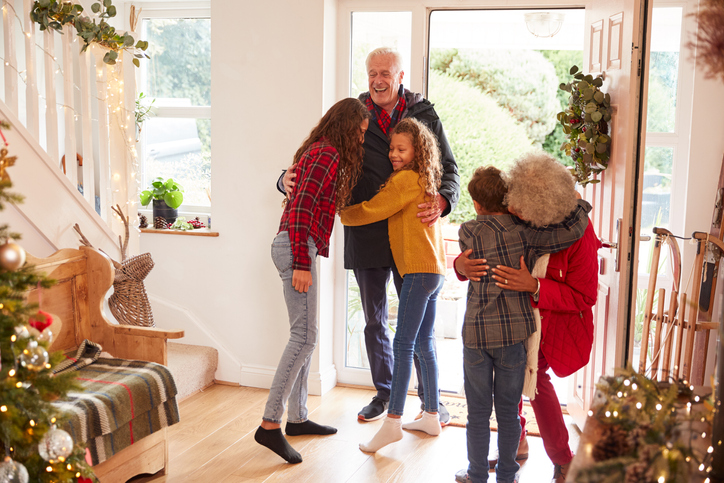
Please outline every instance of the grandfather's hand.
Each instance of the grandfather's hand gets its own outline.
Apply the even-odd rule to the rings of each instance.
[[[292,192],[294,187],[296,183],[293,181],[296,177],[298,175],[294,172],[296,168],[296,164],[293,164],[287,169],[285,173],[282,181],[285,191],[287,199],[291,199]]]
[[[422,223],[428,223],[431,227],[448,207],[448,202],[443,196],[438,193],[436,197],[437,204],[434,207],[432,202],[428,202],[419,204],[418,207],[421,211],[418,212],[417,217],[420,218]]]
[[[532,277],[525,263],[523,255],[521,257],[520,264],[522,268],[516,269],[500,265],[492,269],[493,274],[492,278],[496,280],[496,286],[502,288],[520,292],[524,292],[535,293],[538,287],[538,282],[536,278]]]
[[[471,259],[469,258],[472,253],[473,249],[468,249],[461,254],[455,261],[455,269],[462,275],[473,281],[480,281],[480,277],[487,275],[487,271],[491,268],[487,264],[487,259]]]
[[[305,293],[308,292],[309,288],[312,284],[312,278],[311,271],[295,270],[293,272],[292,284],[295,290],[301,293]]]

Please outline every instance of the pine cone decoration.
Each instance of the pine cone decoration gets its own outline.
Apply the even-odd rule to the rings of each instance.
[[[609,425],[604,428],[601,437],[594,446],[592,451],[592,455],[595,461],[602,461],[628,454],[630,450],[629,444],[627,440],[628,433],[618,425]]]
[[[147,228],[148,226],[148,220],[146,216],[142,214],[139,213],[139,227],[142,228]]]
[[[168,229],[168,224],[165,219],[165,218],[159,216],[155,218],[154,227],[154,228],[159,229]]]
[[[645,441],[646,436],[651,426],[642,424],[642,425],[634,427],[628,434],[627,438],[627,442],[630,449],[636,450],[640,445],[646,444]]]
[[[648,467],[649,465],[645,462],[638,461],[630,465],[626,469],[624,483],[648,483],[651,481],[648,477]]]

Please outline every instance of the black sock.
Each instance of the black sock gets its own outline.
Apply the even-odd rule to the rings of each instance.
[[[268,448],[280,456],[288,462],[294,464],[302,462],[302,457],[287,441],[283,435],[280,428],[268,430],[265,429],[260,426],[255,433],[254,439],[260,444]]]
[[[285,429],[286,434],[291,436],[306,435],[329,435],[337,433],[337,429],[330,426],[321,425],[310,420],[308,420],[301,423],[293,423],[287,422]]]

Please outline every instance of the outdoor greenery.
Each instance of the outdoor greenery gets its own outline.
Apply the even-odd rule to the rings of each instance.
[[[460,51],[454,49],[431,52],[431,67],[455,78],[464,80],[492,98],[501,106],[509,110],[511,116],[525,128],[529,138],[540,144],[555,127],[555,113],[560,109],[555,95],[559,83],[553,65],[539,52],[527,50],[514,51],[504,50],[490,50]]]
[[[449,218],[451,223],[461,223],[476,217],[471,198],[467,192],[467,186],[474,170],[480,166],[492,164],[504,170],[519,155],[533,148],[533,142],[528,138],[525,128],[512,117],[505,108],[498,105],[495,100],[467,82],[462,82],[446,74],[434,70],[430,72],[429,97],[442,121],[452,150],[456,159],[461,180],[461,195],[459,203]]]
[[[538,51],[553,65],[558,79],[558,84],[565,83],[570,79],[569,68],[573,65],[582,65],[583,61],[583,51],[549,50]],[[542,146],[544,150],[556,158],[566,166],[572,166],[573,162],[564,152],[560,150],[560,146],[566,141],[566,136],[560,123],[556,123],[554,130],[547,135]],[[559,106],[557,112],[565,109],[568,105],[568,96],[566,92],[556,88],[556,96],[559,102]]]
[[[53,29],[61,33],[64,26],[70,24],[74,25],[78,35],[84,42],[81,52],[85,51],[93,42],[109,49],[102,60],[107,64],[114,65],[118,57],[120,51],[124,50],[133,55],[133,62],[138,68],[140,65],[139,59],[150,57],[145,52],[149,45],[147,41],[139,41],[134,44],[134,37],[127,33],[120,34],[105,20],[116,16],[116,7],[112,5],[112,0],[93,3],[91,7],[92,12],[98,15],[100,22],[83,15],[83,7],[79,4],[57,0],[36,0],[30,14],[31,20],[39,24],[39,30]]]

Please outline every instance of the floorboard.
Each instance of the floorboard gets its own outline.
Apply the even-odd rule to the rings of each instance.
[[[289,465],[272,452],[256,443],[253,436],[261,420],[268,391],[254,388],[215,385],[188,398],[180,404],[181,422],[169,429],[169,467],[166,475],[145,475],[129,480],[134,483],[174,483],[197,482],[241,483],[306,482],[391,483],[454,482],[455,472],[467,466],[465,428],[445,427],[439,437],[432,437],[423,433],[406,431],[402,440],[386,447],[375,454],[360,452],[358,445],[371,439],[383,421],[364,423],[356,420],[356,414],[375,394],[371,390],[338,386],[323,397],[309,396],[309,419],[338,428],[338,434],[327,436],[297,436],[288,438],[290,444],[302,454],[304,461],[297,465]],[[520,483],[538,483],[550,481],[554,467],[546,456],[541,438],[529,436],[530,457],[520,468]],[[411,395],[407,401],[404,420],[410,420],[419,410],[419,400]],[[578,441],[578,429],[568,420],[571,447],[576,449]],[[496,446],[497,433],[491,431],[491,448]],[[489,482],[495,478],[491,472]]]

